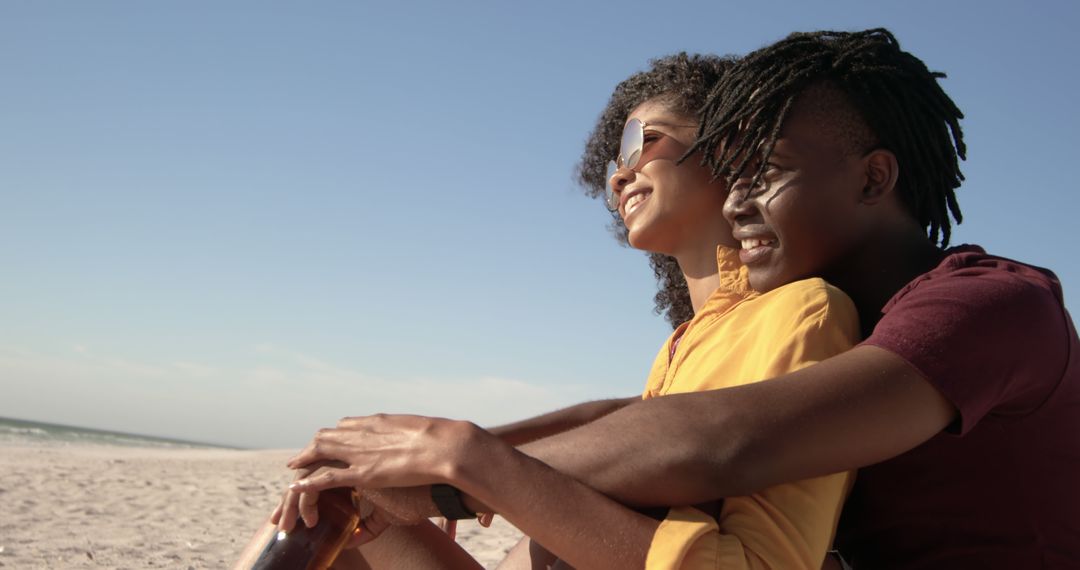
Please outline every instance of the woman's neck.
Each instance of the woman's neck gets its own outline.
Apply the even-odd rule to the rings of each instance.
[[[684,275],[687,285],[693,310],[695,314],[699,311],[711,294],[719,287],[720,281],[717,260],[717,252],[715,246],[710,249],[706,248],[700,248],[675,256]]]

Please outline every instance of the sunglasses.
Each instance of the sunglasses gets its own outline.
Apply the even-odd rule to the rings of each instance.
[[[649,125],[662,125],[672,127],[696,127],[696,125],[681,125],[662,123],[647,123],[636,118],[630,120],[625,124],[621,139],[619,152],[615,161],[608,162],[605,190],[605,203],[609,210],[614,211],[618,209],[620,198],[619,194],[613,189],[612,179],[618,170],[624,168],[633,170],[640,165],[643,166],[652,160],[654,152],[647,152],[644,147],[645,139],[645,127]],[[656,148],[654,144],[647,150],[651,151]]]

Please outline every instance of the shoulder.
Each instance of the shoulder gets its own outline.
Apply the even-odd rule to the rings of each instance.
[[[1062,378],[1075,336],[1062,300],[1060,285],[1053,272],[1009,259],[986,254],[981,249],[967,247],[949,252],[937,267],[912,281],[889,301],[866,344],[889,350],[915,367],[961,411],[965,431],[991,410],[1029,411],[1042,402]]]
[[[853,302],[845,292],[817,277],[800,280],[790,283],[761,295],[759,300],[763,306],[792,315],[800,319],[824,320],[836,318],[856,318],[857,313]]]
[[[795,343],[802,347],[799,352],[812,352],[808,344],[821,345],[821,352],[837,352],[836,347],[848,348],[861,339],[858,314],[853,302],[843,291],[819,278],[810,278],[793,282],[763,294],[757,298],[755,316],[760,334],[769,336],[769,342],[784,343]]]
[[[878,336],[892,329],[908,330],[907,335],[943,340],[958,333],[977,336],[984,340],[987,333],[1003,329],[1016,330],[1020,324],[1030,328],[1025,335],[1058,335],[1067,322],[1059,280],[1051,271],[1006,258],[990,255],[975,246],[963,246],[948,251],[938,266],[916,278],[898,292],[882,309],[883,315],[872,336]]]
[[[937,267],[918,277],[898,292],[882,311],[887,314],[894,310],[927,303],[945,304],[956,302],[961,305],[950,309],[978,309],[995,308],[1004,310],[1040,308],[1059,309],[1063,304],[1060,282],[1052,271],[1010,259],[988,254],[976,246],[962,246],[949,250]]]

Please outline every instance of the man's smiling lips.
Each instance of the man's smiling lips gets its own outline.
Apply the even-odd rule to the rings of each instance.
[[[767,235],[736,235],[742,245],[739,253],[740,259],[744,265],[749,265],[761,261],[773,251],[778,245],[778,241],[775,237]]]

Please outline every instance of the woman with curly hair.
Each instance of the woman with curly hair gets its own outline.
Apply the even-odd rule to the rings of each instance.
[[[575,425],[559,414],[487,431],[470,423],[414,416],[379,416],[343,419],[334,429],[323,430],[288,466],[302,471],[273,520],[290,530],[298,512],[307,524],[317,522],[313,505],[318,492],[335,487],[358,487],[375,511],[364,521],[360,548],[344,552],[335,568],[479,568],[479,564],[424,518],[441,514],[456,517],[482,512],[501,514],[530,537],[513,551],[503,567],[547,567],[558,559],[579,568],[819,568],[825,559],[852,475],[843,473],[774,486],[745,497],[732,497],[694,506],[673,506],[660,513],[663,523],[619,503],[511,446],[515,443],[557,433]],[[647,251],[662,287],[655,304],[677,328],[658,354],[647,382],[643,399],[748,383],[807,366],[849,348],[858,338],[858,321],[850,299],[818,278],[779,284],[767,291],[753,291],[737,256],[738,244],[721,212],[728,193],[727,181],[715,178],[699,153],[690,153],[698,128],[697,114],[711,89],[733,63],[729,58],[680,54],[655,60],[650,70],[631,76],[616,89],[587,144],[578,172],[588,194],[605,199],[619,234],[633,247]],[[611,410],[615,405],[594,407],[594,418]]]

